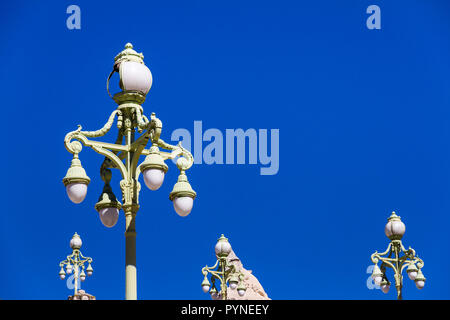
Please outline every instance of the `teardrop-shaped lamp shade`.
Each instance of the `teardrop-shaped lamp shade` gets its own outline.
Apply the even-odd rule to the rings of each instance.
[[[179,215],[183,217],[187,216],[191,212],[193,205],[193,198],[186,196],[182,197],[174,197],[173,202],[174,208],[178,215]]]
[[[380,285],[380,284],[382,280],[382,276],[376,276],[375,278],[374,276],[374,281],[376,285]]]
[[[424,285],[425,285],[425,281],[421,280],[415,282],[417,288],[419,289],[423,289]]]
[[[415,279],[417,276],[418,272],[416,271],[412,271],[408,272],[408,275],[409,279],[414,280],[415,280]]]
[[[210,287],[209,285],[203,285],[202,288],[203,292],[206,293],[209,291]]]
[[[67,273],[70,274],[72,273],[73,269],[71,265],[67,265],[66,270]]]
[[[66,186],[66,191],[68,196],[71,201],[77,204],[81,203],[85,198],[87,193],[87,185],[82,183],[71,183]]]
[[[120,64],[120,76],[121,88],[125,91],[139,91],[143,93],[143,94],[147,94],[151,87],[152,83],[152,75],[148,67],[143,64],[136,62],[131,61],[127,61]]]
[[[99,212],[100,219],[103,225],[109,228],[113,227],[117,222],[118,220],[119,213],[119,209],[114,207],[109,207],[105,208],[102,208]]]
[[[163,183],[165,174],[163,170],[157,169],[148,169],[143,172],[144,180],[144,181],[146,185],[149,189],[154,191],[159,189]]]

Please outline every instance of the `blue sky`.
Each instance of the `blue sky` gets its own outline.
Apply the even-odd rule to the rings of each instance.
[[[450,239],[450,129],[450,4],[446,1],[170,1],[103,2],[75,1],[5,1],[0,4],[1,36],[3,134],[1,163],[3,170],[3,207],[0,216],[0,299],[66,299],[71,292],[58,277],[58,262],[70,253],[69,239],[77,231],[84,241],[82,252],[93,258],[94,275],[81,285],[99,299],[124,299],[124,215],[113,229],[103,227],[94,208],[102,187],[98,172],[103,157],[85,147],[79,156],[91,180],[85,201],[77,206],[68,200],[61,180],[72,160],[63,143],[64,135],[81,123],[87,131],[101,128],[115,107],[104,86],[115,56],[130,41],[143,54],[155,80],[143,108],[147,115],[154,111],[164,124],[162,139],[169,141],[173,130],[183,127],[193,132],[194,121],[202,121],[203,128],[232,129],[280,129],[278,174],[260,176],[260,165],[195,164],[189,171],[189,180],[198,194],[191,215],[182,219],[174,211],[168,196],[177,178],[177,168],[171,163],[164,185],[155,193],[143,187],[137,222],[138,298],[143,299],[209,299],[200,289],[202,266],[215,263],[214,244],[222,232],[226,235],[247,269],[252,269],[272,299],[395,299],[394,289],[388,295],[366,288],[371,253],[388,245],[383,226],[394,209],[406,223],[405,246],[412,246],[425,262],[426,286],[421,292],[405,277],[404,299],[450,299],[450,283],[448,247]],[[373,3],[381,7],[381,30],[366,29],[366,8]],[[81,30],[66,29],[66,7],[76,3],[81,9]],[[113,190],[119,195],[117,172],[113,177]],[[116,136],[109,134],[103,140],[113,142]]]

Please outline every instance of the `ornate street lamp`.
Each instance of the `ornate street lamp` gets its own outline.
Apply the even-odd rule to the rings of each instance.
[[[66,260],[60,261],[59,265],[61,268],[59,274],[61,280],[64,280],[67,272],[68,275],[74,272],[74,295],[77,295],[79,289],[78,284],[79,280],[85,281],[86,275],[91,276],[93,272],[93,269],[91,265],[92,261],[92,258],[83,256],[80,250],[82,243],[81,239],[77,233],[75,233],[72,238],[70,242],[70,246],[73,250],[71,255],[67,256]],[[89,263],[85,274],[85,263]],[[66,267],[66,271],[64,271],[64,266]]]
[[[229,263],[227,259],[228,256],[231,251],[231,246],[226,237],[222,234],[215,247],[215,251],[217,259],[215,265],[211,267],[205,266],[202,270],[202,274],[204,275],[204,279],[201,285],[202,289],[205,293],[210,292],[212,298],[216,300],[220,299],[227,300],[227,282],[232,290],[237,289],[239,296],[244,296],[246,288],[243,282],[244,274],[236,269],[235,265]],[[217,291],[215,283],[216,279],[220,281],[220,291]],[[208,273],[210,274],[211,282],[208,279]]]
[[[405,232],[405,226],[399,217],[393,211],[385,227],[385,234],[391,241],[386,251],[382,253],[375,252],[371,257],[372,262],[375,264],[373,269],[372,276],[375,283],[380,286],[383,293],[388,293],[390,287],[390,283],[386,276],[386,267],[392,268],[394,272],[395,285],[397,290],[397,297],[400,301],[402,297],[403,278],[402,273],[405,268],[407,268],[408,277],[415,282],[417,288],[422,289],[425,284],[425,278],[422,273],[421,269],[423,268],[424,264],[423,260],[416,255],[415,250],[410,247],[407,251],[403,245],[401,240]],[[380,267],[378,265],[378,261],[382,261]]]
[[[160,139],[162,123],[152,112],[150,120],[143,114],[142,105],[152,84],[152,76],[150,71],[144,63],[142,53],[137,53],[132,46],[129,42],[123,51],[116,56],[113,70],[108,78],[107,89],[109,94],[109,81],[114,72],[118,72],[120,76],[119,86],[123,90],[112,97],[118,105],[117,109],[113,111],[103,128],[96,131],[82,131],[80,124],[77,130],[68,133],[64,141],[66,149],[73,154],[72,164],[63,180],[69,198],[75,203],[79,203],[84,200],[90,180],[82,166],[78,156],[84,144],[105,157],[100,169],[100,174],[104,184],[103,191],[95,207],[99,214],[101,222],[107,227],[113,227],[117,222],[120,210],[124,210],[126,225],[126,299],[137,299],[136,276],[136,244],[135,217],[139,207],[138,199],[141,186],[138,180],[141,171],[144,177],[144,181],[149,189],[156,190],[162,185],[168,167],[163,161],[177,158],[176,164],[180,172],[178,180],[169,196],[177,213],[181,216],[186,216],[191,212],[196,194],[188,182],[186,172],[193,164],[193,158],[190,152],[182,147],[180,142],[177,146],[169,144]],[[120,184],[122,195],[122,204],[117,200],[110,185],[112,174],[110,168],[118,169],[122,177]],[[109,143],[90,140],[87,138],[95,138],[104,136],[110,129],[117,116],[118,136],[115,143]],[[140,156],[146,156],[143,162],[138,166]],[[160,151],[159,147],[171,151],[169,152]],[[141,134],[136,140],[135,136],[136,131]],[[150,140],[150,148],[144,149]]]

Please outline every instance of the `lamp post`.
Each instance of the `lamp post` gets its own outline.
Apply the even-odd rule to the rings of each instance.
[[[91,265],[92,261],[92,258],[83,256],[80,250],[82,243],[80,236],[76,232],[72,238],[70,242],[70,246],[73,250],[71,255],[67,256],[66,260],[60,261],[59,265],[61,268],[59,274],[61,280],[64,280],[67,272],[68,275],[74,272],[74,295],[77,295],[79,289],[78,284],[79,280],[83,281],[86,279],[86,275],[91,276],[93,272],[93,269]],[[84,265],[87,261],[88,265],[85,272],[85,267]],[[64,266],[66,266],[66,273],[64,270]],[[81,272],[79,271],[81,267]]]
[[[227,257],[231,251],[231,246],[226,237],[222,234],[215,247],[215,251],[217,259],[215,265],[211,267],[205,266],[202,270],[202,274],[204,275],[204,279],[201,285],[204,292],[206,293],[209,291],[213,299],[220,299],[227,300],[227,282],[232,290],[237,289],[239,296],[243,296],[245,294],[246,288],[243,282],[244,275],[236,269],[235,265],[228,263]],[[216,280],[220,281],[220,291],[217,291],[215,284]],[[212,289],[211,284],[208,279],[208,272],[211,275]]]
[[[186,176],[186,172],[193,164],[193,158],[190,152],[182,147],[180,142],[177,146],[168,144],[161,139],[162,122],[152,113],[149,119],[144,115],[142,105],[152,84],[152,76],[150,71],[144,63],[142,53],[137,53],[131,44],[127,43],[124,50],[116,56],[113,70],[108,77],[107,90],[109,94],[109,81],[114,72],[118,72],[120,76],[120,84],[121,91],[112,96],[118,107],[112,112],[103,128],[95,131],[82,131],[80,124],[77,130],[68,133],[64,141],[66,149],[73,154],[72,163],[63,181],[70,199],[75,203],[79,203],[84,200],[90,180],[80,162],[79,155],[83,145],[89,147],[106,158],[100,167],[100,175],[105,184],[95,208],[99,213],[101,222],[107,227],[113,227],[117,222],[120,208],[124,211],[126,226],[125,234],[126,292],[126,300],[137,300],[136,269],[136,241],[135,218],[139,208],[139,193],[142,187],[138,180],[141,171],[148,189],[156,190],[161,186],[168,168],[164,161],[177,158],[176,164],[180,172],[178,179],[169,196],[178,215],[185,217],[191,212],[196,193],[191,187]],[[122,204],[116,198],[110,185],[112,175],[111,168],[118,169],[121,175],[120,187],[122,192]],[[110,129],[117,116],[118,135],[115,143],[109,143],[90,140],[87,138],[95,138],[104,136]],[[142,164],[137,164],[141,156],[146,156]],[[150,148],[144,149],[150,140]],[[158,148],[169,150],[170,152],[162,151]],[[136,138],[136,132],[141,135]]]
[[[386,251],[382,253],[375,252],[371,257],[372,262],[375,264],[373,270],[372,277],[376,285],[380,285],[382,292],[387,294],[390,288],[390,283],[386,276],[386,268],[389,267],[393,269],[394,273],[395,286],[397,291],[397,299],[401,301],[402,297],[403,278],[402,273],[405,268],[407,268],[408,277],[415,282],[417,288],[422,289],[425,284],[425,278],[421,270],[425,262],[416,255],[415,250],[410,247],[406,250],[403,245],[401,240],[405,232],[405,226],[398,215],[393,211],[385,227],[385,234],[391,240]],[[380,267],[378,267],[378,262],[381,261]]]

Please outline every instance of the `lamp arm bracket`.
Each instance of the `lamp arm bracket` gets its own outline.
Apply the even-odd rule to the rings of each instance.
[[[376,253],[375,253],[371,255],[371,261],[375,264],[377,264],[380,259],[379,258],[378,254]]]
[[[393,259],[381,257],[381,259],[379,260],[383,261],[381,262],[387,265],[393,269],[394,271],[394,273],[398,273],[398,271],[394,264],[390,261],[396,260],[394,259]]]
[[[419,269],[423,268],[424,264],[423,260],[416,256],[414,261]]]
[[[66,260],[61,261],[59,265],[60,265],[60,267],[64,266],[62,265],[75,264],[76,262],[73,258],[75,255],[74,251],[73,253],[67,256],[66,259]]]
[[[135,109],[136,115],[137,128],[139,133],[140,133],[145,129],[149,127],[149,122],[148,118],[143,115],[143,110],[142,106],[138,105]]]
[[[215,269],[217,266],[219,262],[219,260],[217,260],[214,266],[210,267],[207,266],[207,265],[203,268],[202,269],[202,274],[205,275],[211,270]]]
[[[408,258],[413,259],[416,255],[415,250],[410,247],[406,250],[403,246],[402,244],[401,248],[402,252],[406,255],[404,256],[408,256]]]
[[[403,273],[403,270],[407,267],[408,267],[411,262],[414,262],[412,263],[416,262],[416,258],[409,260],[405,260],[402,265],[401,268],[400,274],[401,273]]]
[[[111,114],[107,122],[101,129],[94,131],[80,131],[80,133],[87,137],[100,137],[105,135],[111,128],[114,121],[114,119],[116,115],[117,114],[121,115],[122,114],[120,110],[114,110]],[[80,124],[79,127],[81,128]]]
[[[137,180],[139,176],[140,172],[140,165],[137,164],[141,155],[147,155],[145,148],[148,142],[152,137],[155,133],[151,123],[150,128],[135,141],[131,144],[130,149],[133,153],[133,155],[131,163],[131,167],[133,171],[131,172],[131,176],[134,176]],[[148,128],[148,123],[146,125]]]
[[[389,244],[386,250],[382,253],[379,254],[382,256],[386,255],[391,251],[392,247],[392,243],[389,243]]]
[[[122,145],[89,140],[81,131],[81,126],[79,126],[78,130],[73,131],[66,134],[64,141],[65,146],[68,152],[73,154],[77,154],[82,151],[82,146],[80,142],[84,145],[93,148],[94,146],[109,149],[116,152],[123,151],[128,152],[130,147]],[[74,139],[79,141],[71,141]]]
[[[92,258],[90,257],[86,257],[82,255],[81,251],[79,252],[80,258],[81,265],[82,264],[86,263],[84,262],[92,263]]]
[[[114,163],[121,173],[123,179],[128,179],[127,170],[124,164],[118,156],[113,152],[103,147],[102,145],[94,144],[95,145],[91,145],[91,148],[98,153],[102,155],[103,155],[109,159]]]
[[[129,146],[115,144],[89,140],[86,136],[81,130],[81,126],[76,130],[68,133],[65,138],[64,141],[65,146],[68,151],[73,154],[77,154],[82,151],[82,147],[81,142],[86,146],[90,147],[98,153],[103,155],[112,161],[115,165],[120,171],[124,179],[127,179],[127,170],[125,166],[121,160],[115,153],[120,151],[127,152],[129,151]],[[79,141],[70,141],[74,139]]]
[[[230,277],[234,274],[238,272],[236,266],[232,264],[227,267],[229,268],[225,270],[225,281],[228,281]]]
[[[69,261],[68,260],[64,260],[60,262],[59,265],[60,267],[64,267],[62,266],[69,264]]]
[[[224,281],[224,276],[222,272],[214,270],[208,270],[211,275],[211,276],[216,278],[222,282]]]
[[[154,112],[153,111],[150,118],[150,122],[144,115],[143,118],[147,120],[147,125],[149,129],[151,135],[151,139],[152,143],[157,144],[158,141],[160,137],[162,129],[162,121],[158,118],[156,116]]]
[[[173,151],[169,154],[165,153],[161,153],[161,157],[168,159],[173,159],[180,155],[182,157],[187,160],[179,163],[181,164],[176,163],[178,164],[177,165],[181,171],[185,171],[192,167],[193,163],[194,163],[194,159],[191,153],[186,149],[182,147],[181,140],[176,146],[168,144],[161,139],[160,140],[159,138],[157,143],[159,147]]]
[[[386,251],[382,253],[378,253],[376,250],[371,256],[371,258],[372,262],[376,264],[380,260],[382,260],[382,256],[384,256],[388,254],[390,252],[392,243],[389,243],[389,244]]]
[[[105,169],[112,168],[116,168],[115,164],[107,157],[106,156],[100,168],[100,173],[103,178],[103,173]],[[122,145],[123,138],[123,134],[121,130],[119,130],[117,140],[116,138],[115,144],[118,145]],[[120,152],[116,151],[113,151],[113,153],[117,155]],[[123,159],[119,156],[119,157],[121,160]]]

